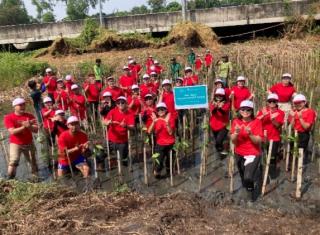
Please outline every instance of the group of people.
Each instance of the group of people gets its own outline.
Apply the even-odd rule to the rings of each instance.
[[[33,173],[37,174],[37,167],[35,155],[35,148],[32,138],[32,133],[36,133],[40,127],[45,131],[49,146],[58,145],[58,176],[61,176],[72,167],[78,168],[85,178],[89,176],[89,168],[87,162],[89,143],[86,126],[90,123],[94,125],[99,121],[107,128],[104,136],[112,149],[119,153],[122,164],[127,166],[128,158],[128,131],[136,129],[139,124],[148,136],[153,135],[155,140],[154,152],[158,154],[158,164],[154,164],[154,177],[159,178],[164,167],[169,174],[169,165],[165,163],[175,143],[181,110],[175,110],[173,87],[178,86],[193,86],[200,83],[199,77],[194,71],[194,61],[190,53],[188,58],[190,64],[184,70],[184,74],[181,78],[175,57],[171,61],[170,68],[164,68],[159,62],[149,55],[144,66],[137,63],[133,57],[128,57],[128,63],[123,66],[123,74],[117,79],[112,76],[105,76],[101,68],[101,60],[97,59],[92,73],[88,74],[85,80],[81,85],[72,75],[67,75],[65,79],[57,78],[52,69],[48,68],[39,89],[35,81],[29,81],[29,85],[37,118],[25,111],[25,100],[17,97],[13,102],[14,112],[5,116],[4,123],[10,134],[10,157],[8,167],[8,178],[14,178],[21,153],[30,161]],[[209,103],[209,110],[210,118],[209,123],[216,149],[221,155],[225,155],[229,150],[226,143],[229,137],[233,143],[236,160],[243,186],[251,193],[254,189],[257,175],[261,166],[262,143],[273,141],[271,168],[276,169],[279,161],[279,151],[281,144],[281,134],[283,126],[291,126],[298,131],[298,146],[306,151],[312,129],[316,119],[316,112],[308,107],[306,96],[298,94],[292,82],[292,76],[288,73],[283,74],[280,82],[272,86],[266,93],[266,105],[255,114],[254,105],[254,95],[246,85],[247,79],[243,76],[238,76],[233,86],[228,87],[232,65],[224,55],[219,67]],[[165,69],[171,69],[171,78],[161,79],[161,75]],[[207,51],[208,56],[206,65],[212,66],[213,56]],[[44,90],[48,95],[41,99]],[[228,126],[231,121],[230,132]],[[69,118],[65,117],[68,112]]]

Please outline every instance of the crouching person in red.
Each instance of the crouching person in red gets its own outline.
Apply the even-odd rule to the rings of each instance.
[[[14,108],[14,112],[5,116],[4,119],[4,125],[8,130],[10,134],[9,141],[9,147],[10,151],[9,153],[8,174],[8,178],[11,179],[15,178],[17,166],[19,165],[20,157],[21,153],[23,153],[26,159],[30,163],[33,176],[37,177],[38,169],[36,159],[36,150],[35,146],[33,142],[32,133],[36,133],[38,130],[37,121],[33,115],[25,112],[25,100],[21,98],[17,98],[13,101],[12,105]]]
[[[246,188],[250,196],[250,200],[254,201],[256,197],[256,190],[260,182],[261,176],[261,169],[260,160],[261,150],[260,146],[263,139],[263,135],[262,124],[260,120],[254,117],[253,108],[253,102],[246,100],[241,102],[239,112],[239,117],[234,119],[232,123],[231,130],[231,139],[235,146],[235,152],[236,160],[240,176],[242,181],[242,185]]]
[[[74,116],[70,116],[67,121],[68,130],[65,131],[59,136],[58,141],[59,156],[58,159],[58,178],[64,175],[66,171],[70,169],[71,167],[75,167],[80,170],[84,178],[87,178],[89,175],[89,167],[86,160],[85,156],[83,154],[87,151],[89,147],[89,143],[88,138],[86,134],[80,130],[80,124],[78,118]]]
[[[156,136],[156,140],[155,153],[159,155],[158,160],[154,165],[155,165],[154,171],[154,175],[156,178],[160,178],[164,163],[164,159],[166,158],[166,174],[169,175],[170,171],[170,153],[175,143],[175,134],[174,136],[175,128],[175,120],[168,111],[167,107],[165,103],[161,102],[157,104],[156,108],[157,116],[153,113],[152,117],[153,121],[148,130],[149,134],[154,130]]]

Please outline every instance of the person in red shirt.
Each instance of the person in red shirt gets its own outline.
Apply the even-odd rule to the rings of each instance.
[[[139,91],[139,86],[135,84],[132,87],[132,95],[128,96],[128,108],[134,113],[136,120],[137,122],[138,120],[138,116],[141,111],[142,103],[141,96],[140,98]]]
[[[70,96],[70,111],[72,116],[77,116],[80,122],[85,120],[86,118],[86,100],[85,96],[80,93],[80,89],[78,85],[77,84],[73,84],[71,87],[72,93]]]
[[[211,99],[213,99],[213,97],[215,93],[216,90],[220,88],[223,88],[225,92],[226,99],[229,100],[229,97],[231,93],[230,89],[224,86],[224,82],[220,79],[219,78],[215,80],[214,83],[212,95]]]
[[[155,66],[154,70],[159,76],[164,70],[162,66],[160,64],[158,60],[155,60],[154,63],[154,68]]]
[[[53,105],[52,99],[48,96],[49,97],[45,97],[43,101],[44,105],[44,106],[41,111],[41,113],[43,120],[43,126],[45,133],[46,138],[48,146],[52,147],[55,143],[55,140],[53,134],[52,136],[53,126],[52,118],[53,118],[55,114],[55,110],[56,110]]]
[[[57,140],[61,134],[63,132],[68,129],[67,125],[67,121],[65,117],[65,112],[62,110],[60,109],[55,111],[55,115],[52,119],[53,123],[53,132],[52,130],[53,135],[56,140],[57,142]]]
[[[56,81],[56,77],[53,74],[53,72],[51,68],[47,68],[46,70],[46,74],[43,79],[43,82],[46,88],[48,95],[52,100],[54,103],[54,92],[56,89],[57,85]]]
[[[225,148],[224,141],[227,139],[228,131],[226,127],[228,125],[229,121],[230,104],[226,98],[225,92],[223,88],[219,88],[215,90],[214,96],[209,105],[210,111],[210,125],[211,129],[213,132],[215,141],[215,145],[216,149],[219,153],[221,158],[225,155],[227,154],[227,150]]]
[[[278,108],[278,103],[279,99],[276,94],[270,94],[267,98],[267,106],[262,108],[257,114],[257,118],[261,120],[263,128],[267,135],[265,137],[268,143],[272,140],[273,142],[270,165],[270,177],[275,178],[277,169],[277,165],[279,152],[279,148],[281,143],[281,129],[284,122],[284,112]]]
[[[240,105],[243,100],[250,100],[254,97],[253,96],[250,91],[245,85],[245,78],[242,76],[238,76],[237,81],[237,85],[233,86],[231,89],[230,99],[232,100],[232,104],[234,109],[237,110],[239,109]]]
[[[127,166],[128,162],[128,130],[134,130],[135,126],[134,114],[128,109],[127,98],[123,96],[119,96],[116,102],[117,107],[111,110],[104,118],[104,123],[108,128],[107,132],[108,138],[111,143],[112,148],[119,152],[120,157],[124,166]]]
[[[211,68],[213,63],[213,56],[210,52],[210,50],[206,50],[205,59],[204,57],[205,63],[205,65],[207,69]]]
[[[152,122],[152,112],[153,114],[156,110],[154,96],[151,94],[146,94],[144,98],[144,104],[141,111],[141,118],[144,125],[147,131],[150,126]]]
[[[201,59],[199,54],[198,54],[195,61],[195,68],[197,72],[201,71],[202,69],[203,63]]]
[[[62,132],[58,139],[58,177],[63,176],[68,169],[75,167],[80,170],[84,178],[88,178],[90,169],[87,163],[86,156],[85,158],[84,154],[89,148],[89,143],[87,135],[80,129],[80,124],[78,118],[74,116],[70,116],[67,121],[68,130]]]
[[[144,99],[145,95],[148,94],[154,94],[155,97],[157,93],[157,91],[153,83],[151,82],[150,77],[148,74],[144,74],[143,77],[143,84],[141,84],[139,88],[140,88],[140,93],[141,99]]]
[[[115,85],[115,82],[113,77],[111,76],[107,78],[107,86],[102,92],[103,95],[106,92],[110,92],[112,95],[112,100],[115,102],[116,101],[118,97],[123,96],[124,96],[124,91],[123,93],[122,89]]]
[[[186,67],[185,70],[185,76],[183,80],[183,85],[186,86],[190,86],[197,85],[199,80],[198,76],[194,74],[193,73],[192,68],[190,67]]]
[[[305,96],[301,94],[298,94],[294,96],[293,101],[293,109],[290,113],[288,121],[293,125],[294,130],[297,130],[298,134],[298,148],[303,148],[304,150],[304,163],[305,165],[308,161],[308,145],[310,137],[310,133],[315,123],[317,115],[315,111],[313,109],[309,108],[308,109],[307,101]]]
[[[133,78],[135,83],[137,84],[138,82],[141,70],[141,65],[137,63],[135,63],[137,62],[133,59],[129,61],[128,65],[131,75]]]
[[[16,98],[12,103],[13,109],[14,107],[14,112],[7,114],[4,118],[4,125],[8,131],[10,135],[9,140],[9,151],[8,174],[8,178],[13,179],[16,175],[16,171],[19,164],[21,152],[25,156],[26,160],[30,163],[31,167],[32,174],[36,177],[38,173],[38,168],[36,158],[36,150],[35,146],[33,142],[32,133],[37,133],[38,129],[37,121],[33,115],[29,113],[25,112],[25,100],[21,98]]]
[[[100,92],[102,87],[101,86],[101,82],[97,82],[94,74],[89,74],[88,77],[88,81],[85,82],[83,86],[84,88],[85,94],[87,98],[87,101],[89,105],[90,114],[92,115],[94,119],[90,121],[97,120],[98,108]]]
[[[172,118],[177,118],[178,114],[176,110],[175,111],[174,95],[172,89],[171,81],[167,80],[169,79],[164,79],[162,83],[162,87],[163,89],[161,93],[159,98],[159,102],[161,102],[165,103],[168,111],[171,115]]]
[[[146,61],[146,65],[145,63],[146,66],[146,70],[148,70],[154,63],[152,55],[149,55]]]
[[[296,90],[294,86],[291,82],[292,76],[288,73],[284,73],[282,76],[282,80],[281,82],[274,85],[269,89],[269,93],[273,93],[277,94],[279,98],[279,102],[278,104],[280,109],[285,112],[285,121],[287,120],[289,113],[291,110],[291,101],[293,97],[296,93]]]
[[[261,164],[260,166],[261,158],[261,150],[260,146],[263,140],[263,135],[262,124],[260,120],[254,117],[253,108],[253,102],[249,100],[245,100],[241,102],[239,112],[239,117],[234,119],[231,126],[231,139],[235,146],[235,152],[236,160],[240,176],[242,181],[242,185],[246,188],[249,194],[251,200],[255,200],[257,187],[256,186],[261,178]]]
[[[153,90],[156,94],[157,96],[159,91],[160,85],[160,83],[158,74],[155,72],[151,72],[150,75],[150,80],[153,85]]]
[[[119,85],[126,97],[131,94],[131,88],[132,86],[135,82],[134,78],[132,77],[129,69],[128,66],[124,66],[123,69],[124,73],[123,74],[119,79]]]
[[[157,104],[156,108],[157,116],[152,112],[152,122],[148,130],[149,135],[154,131],[156,138],[155,154],[159,154],[158,161],[154,165],[154,176],[157,178],[161,177],[161,172],[163,168],[164,160],[166,157],[166,172],[168,176],[170,170],[169,166],[170,158],[170,151],[172,151],[173,146],[175,143],[175,119],[171,117],[170,113],[168,111],[166,104],[162,102]]]
[[[116,106],[114,101],[112,100],[112,96],[111,92],[107,91],[103,93],[103,98],[100,104],[99,110],[100,114],[102,117],[105,116]]]
[[[55,103],[58,107],[58,108],[63,110],[65,111],[69,109],[69,95],[65,89],[64,88],[64,83],[62,79],[58,79],[57,82],[57,88],[54,93],[54,97]]]
[[[74,83],[74,79],[72,75],[68,74],[70,75],[66,75],[65,79],[65,83],[64,84],[66,88],[66,90],[68,93],[70,95],[72,91],[71,88],[71,87]]]

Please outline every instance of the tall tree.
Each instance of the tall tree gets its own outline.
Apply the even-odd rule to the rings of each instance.
[[[148,5],[151,7],[152,11],[152,12],[156,12],[165,11],[166,1],[167,0],[148,0]]]
[[[130,13],[133,14],[145,14],[149,13],[149,8],[148,10],[147,6],[143,5],[139,6],[137,6],[132,8]]]
[[[94,8],[97,6],[98,2],[98,0],[56,0],[59,1],[65,2],[67,7],[66,6],[67,19],[69,20],[73,20],[82,19],[87,18],[90,7]],[[106,1],[105,0],[101,0],[102,3]]]
[[[46,23],[51,22],[55,22],[56,20],[55,21],[55,17],[53,13],[54,12],[49,11],[47,12],[42,15],[41,22]]]
[[[19,0],[1,0],[0,3],[0,26],[7,25],[25,24],[30,22],[30,18],[28,14],[24,4],[23,1]]]
[[[181,4],[175,1],[172,1],[174,2],[169,2],[171,3],[167,4],[166,9],[168,12],[176,11],[180,11],[182,8]]]
[[[54,0],[32,0],[31,3],[36,7],[37,15],[37,20],[41,22],[54,22],[55,20],[55,18],[53,12],[53,8],[55,3]]]

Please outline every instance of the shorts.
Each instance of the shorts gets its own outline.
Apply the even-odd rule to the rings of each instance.
[[[36,149],[33,143],[28,145],[20,145],[12,143],[10,143],[9,146],[9,165],[13,166],[17,166],[19,165],[20,157],[21,153],[23,153],[27,161],[31,163],[34,163],[36,159],[35,157],[36,151]]]
[[[80,166],[86,163],[87,162],[85,157],[81,155],[79,155],[75,160],[71,162],[72,167],[73,167],[76,166],[74,167]],[[69,170],[69,164],[67,164],[59,162],[58,165],[58,169],[63,170]]]

